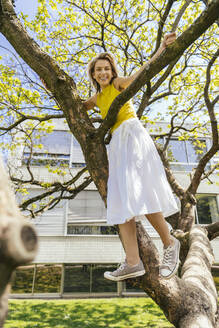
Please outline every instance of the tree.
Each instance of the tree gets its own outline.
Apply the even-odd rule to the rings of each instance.
[[[8,84],[1,83],[1,109],[4,114],[1,130],[9,136],[11,145],[23,143],[24,137],[16,138],[16,130],[25,134],[30,157],[27,161],[27,170],[29,177],[24,179],[11,169],[11,178],[19,190],[25,192],[25,185],[38,185],[45,189],[42,196],[21,202],[20,207],[24,210],[29,209],[32,216],[54,206],[63,198],[72,198],[93,180],[105,204],[108,167],[105,145],[106,134],[115,121],[118,111],[127,100],[134,96],[139,118],[150,122],[151,110],[149,106],[168,96],[174,98],[166,113],[153,113],[153,121],[164,117],[171,119],[168,133],[157,132],[161,136],[167,135],[165,144],[161,147],[157,146],[172,188],[181,201],[181,213],[168,219],[175,230],[175,235],[180,239],[182,247],[181,257],[182,265],[180,276],[167,281],[158,277],[159,256],[149,237],[142,227],[138,225],[138,238],[141,256],[145,264],[146,274],[142,280],[134,279],[133,283],[141,287],[163,310],[168,320],[177,327],[216,327],[218,311],[217,306],[217,294],[210,271],[213,259],[209,241],[219,235],[219,222],[205,227],[195,226],[194,207],[196,203],[195,195],[201,179],[210,177],[217,167],[206,169],[209,160],[215,155],[219,148],[215,106],[219,97],[215,95],[214,84],[215,70],[213,70],[218,54],[214,32],[218,17],[219,1],[215,0],[205,6],[202,1],[192,2],[159,1],[155,4],[151,1],[141,3],[135,0],[117,2],[100,0],[90,1],[39,1],[38,15],[31,23],[22,13],[18,19],[10,0],[2,0],[0,4],[0,30],[14,48],[19,56],[20,67],[1,65],[2,81]],[[117,54],[119,64],[127,75],[137,66],[145,62],[145,46],[153,53],[158,49],[163,33],[170,27],[172,32],[177,28],[181,33],[174,44],[167,48],[165,52],[145,69],[131,85],[114,100],[107,116],[97,129],[92,123],[99,120],[97,111],[85,112],[79,92],[85,97],[90,91],[86,84],[77,64],[84,66],[96,51],[110,51]],[[34,148],[32,136],[37,124],[41,131],[51,132],[52,128],[48,122],[53,118],[65,118],[71,132],[80,144],[86,161],[89,177],[75,188],[71,184],[85,173],[85,169],[67,181],[60,179],[51,185],[35,178],[31,168],[30,161]],[[189,186],[184,190],[175,178],[170,168],[166,154],[170,138],[175,135],[182,139],[193,138],[200,153],[200,160],[193,173]],[[200,131],[205,135],[210,133],[212,137],[212,147],[207,151],[203,151],[204,145],[195,139]],[[36,210],[29,205],[55,193],[56,196]],[[39,84],[39,77],[45,81],[48,91]],[[24,70],[21,58],[33,71]],[[188,121],[193,122],[191,129],[185,128]],[[18,78],[22,72],[25,79]],[[204,120],[199,120],[201,111]],[[80,86],[76,89],[76,80]],[[25,87],[24,81],[30,85]],[[35,42],[32,36],[40,43]]]

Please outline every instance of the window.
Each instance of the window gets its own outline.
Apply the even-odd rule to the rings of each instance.
[[[60,293],[61,282],[62,266],[57,264],[53,265],[43,265],[38,264],[36,265],[32,265],[20,267],[16,269],[12,285],[12,293]]]
[[[98,225],[82,225],[68,224],[67,234],[70,235],[116,235],[117,233],[117,231],[115,227],[114,226]]]
[[[90,292],[90,265],[86,264],[80,264],[76,265],[65,265],[64,284],[64,293],[86,292]]]
[[[171,165],[172,170],[185,171],[190,171],[197,166],[197,162],[198,163],[200,159],[206,151],[206,141],[204,140],[186,140],[170,139],[167,151],[167,155]],[[210,168],[210,162],[207,167],[208,168]]]
[[[105,271],[112,271],[116,269],[117,265],[113,264],[65,264],[64,287],[64,293],[78,293],[85,292],[83,293],[103,292],[101,293],[108,292],[117,292],[117,283],[112,281],[106,280],[103,275]]]
[[[70,154],[71,145],[71,141],[72,135],[67,131],[54,131],[51,133],[42,135],[38,135],[39,133],[37,130],[33,135],[33,143],[34,143],[31,156],[31,148],[29,144],[29,146],[25,146],[23,154],[22,164],[25,165],[29,162],[27,161],[30,160],[30,165],[39,166],[49,165],[52,166],[69,166]]]
[[[70,165],[72,168],[83,167],[86,165],[82,150],[81,149],[80,145],[77,140],[73,137],[73,140],[72,145]]]
[[[114,271],[117,267],[117,265],[111,264],[108,265],[104,264],[92,264],[91,268],[92,278],[92,282],[91,291],[94,292],[103,292],[101,293],[108,292],[117,292],[117,283],[109,280],[106,280],[104,277],[104,272],[107,271]]]
[[[216,195],[199,194],[199,195],[196,196],[197,200],[197,223],[202,224],[208,224],[219,221],[219,214],[217,202]]]
[[[13,276],[12,286],[11,293],[32,293],[33,284],[34,270],[34,265],[32,265],[28,266],[18,267],[15,271],[14,275]]]
[[[65,167],[69,166],[69,161],[70,155],[60,154],[55,154],[49,153],[51,154],[41,153],[33,153],[32,157],[30,159],[30,153],[26,152],[24,152],[23,155],[22,163],[23,165],[27,165],[29,158],[30,160],[30,165],[35,166],[42,166],[49,165],[54,167],[55,166],[65,166]]]
[[[58,293],[60,292],[61,280],[61,273],[62,269],[61,265],[43,265],[38,264],[36,267],[36,274],[34,286],[34,293]]]

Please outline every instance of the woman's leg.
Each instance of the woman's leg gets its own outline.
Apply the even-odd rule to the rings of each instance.
[[[141,276],[145,274],[145,269],[143,264],[141,260],[140,260],[137,240],[136,231],[136,224],[134,218],[129,221],[123,224],[119,224],[119,231],[123,246],[125,250],[126,256],[126,262],[122,263],[116,271],[110,272],[108,271],[104,273],[104,278],[114,281],[121,281],[127,279]]]
[[[136,225],[135,220],[134,218],[129,221],[124,223],[125,224],[119,224],[119,229],[123,245],[125,250],[127,263],[131,266],[138,264],[140,260],[138,247],[136,231]]]
[[[171,236],[169,231],[168,226],[161,212],[156,212],[158,213],[148,214],[146,216],[149,221],[156,230],[160,236],[163,243],[164,248],[163,257],[162,263],[160,267],[160,275],[164,278],[170,278],[177,272],[179,264],[179,262],[180,242],[178,240]]]
[[[135,219],[134,218],[129,221],[124,223],[125,224],[119,224],[119,228],[122,241],[126,254],[127,263],[130,265],[136,265],[140,260],[137,240]],[[146,216],[149,221],[158,233],[160,236],[165,248],[173,244],[173,239],[170,234],[168,226],[161,212],[156,212],[158,213],[147,214]]]
[[[156,213],[154,213],[145,215],[148,220],[154,228],[158,233],[159,234],[165,248],[173,244],[173,238],[171,237],[169,229],[165,219],[161,211]]]

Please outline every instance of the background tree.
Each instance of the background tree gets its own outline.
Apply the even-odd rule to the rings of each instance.
[[[202,228],[194,225],[194,207],[196,203],[195,194],[202,179],[210,177],[217,167],[206,168],[209,161],[219,149],[218,142],[217,117],[215,113],[215,106],[218,100],[215,90],[216,62],[218,55],[215,32],[219,9],[219,0],[214,0],[206,6],[202,1],[124,1],[84,0],[76,1],[48,1],[40,0],[37,14],[32,21],[21,12],[18,19],[10,0],[0,0],[0,31],[13,46],[17,53],[2,61],[0,84],[1,93],[0,97],[2,145],[13,154],[23,145],[28,149],[29,158],[26,158],[26,172],[17,170],[17,166],[10,166],[9,171],[17,191],[24,194],[31,185],[43,187],[44,193],[32,199],[28,196],[20,201],[20,209],[27,211],[33,217],[48,209],[52,208],[62,199],[72,199],[93,180],[105,204],[108,167],[105,145],[105,135],[114,122],[119,109],[129,99],[133,96],[139,118],[148,123],[164,120],[170,120],[169,132],[157,131],[158,139],[165,136],[166,143],[161,147],[157,146],[171,186],[181,203],[181,213],[169,219],[182,245],[181,259],[182,263],[180,278],[175,277],[168,281],[158,278],[159,257],[149,237],[142,227],[138,224],[138,237],[141,256],[146,266],[146,274],[144,278],[133,281],[150,295],[163,310],[168,320],[178,327],[216,327],[217,313],[217,295],[210,270],[213,260],[213,256],[209,241],[219,235],[219,222]],[[105,120],[102,123],[96,109],[86,113],[81,100],[87,98],[91,92],[91,86],[87,84],[85,67],[96,52],[107,51],[116,54],[121,72],[127,75],[150,58],[159,47],[163,34],[176,30],[179,38],[156,61],[149,65],[129,87],[115,99]],[[80,144],[86,161],[87,167],[73,176],[63,168],[47,169],[56,176],[54,183],[46,183],[37,179],[31,167],[31,158],[38,147],[44,147],[36,140],[41,134],[50,133],[53,129],[52,120],[65,118],[71,132]],[[173,135],[182,140],[192,139],[200,156],[199,163],[193,171],[190,184],[184,190],[175,178],[170,168],[166,154],[170,139]],[[205,144],[198,141],[197,135],[212,135],[212,147],[206,152]],[[167,108],[160,111],[156,105],[165,100],[169,101]],[[45,81],[48,89],[41,84],[39,77]],[[96,121],[101,123],[97,129],[92,123]],[[80,183],[83,174],[86,178]],[[187,124],[192,122],[191,129]]]

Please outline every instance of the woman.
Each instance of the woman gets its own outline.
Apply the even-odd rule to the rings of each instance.
[[[111,129],[112,137],[109,147],[109,171],[107,201],[107,223],[113,225],[118,225],[126,255],[126,261],[122,263],[118,269],[112,272],[105,272],[104,277],[111,280],[120,281],[128,278],[140,276],[145,273],[144,267],[139,255],[136,232],[135,216],[141,215],[145,215],[149,221],[159,234],[163,243],[164,249],[163,261],[160,267],[160,275],[165,278],[171,278],[178,270],[180,245],[179,241],[170,235],[169,229],[164,217],[178,212],[178,208],[170,187],[167,181],[163,166],[154,144],[151,138],[137,117],[130,100],[119,111],[116,122]],[[99,106],[103,119],[105,117],[111,104],[117,95],[130,85],[133,80],[137,77],[144,67],[155,60],[169,44],[175,41],[176,37],[175,32],[165,36],[161,46],[153,57],[134,74],[127,77],[119,77],[114,59],[109,53],[101,53],[90,62],[88,68],[89,76],[97,92],[84,103],[87,110],[91,109],[95,106]]]

